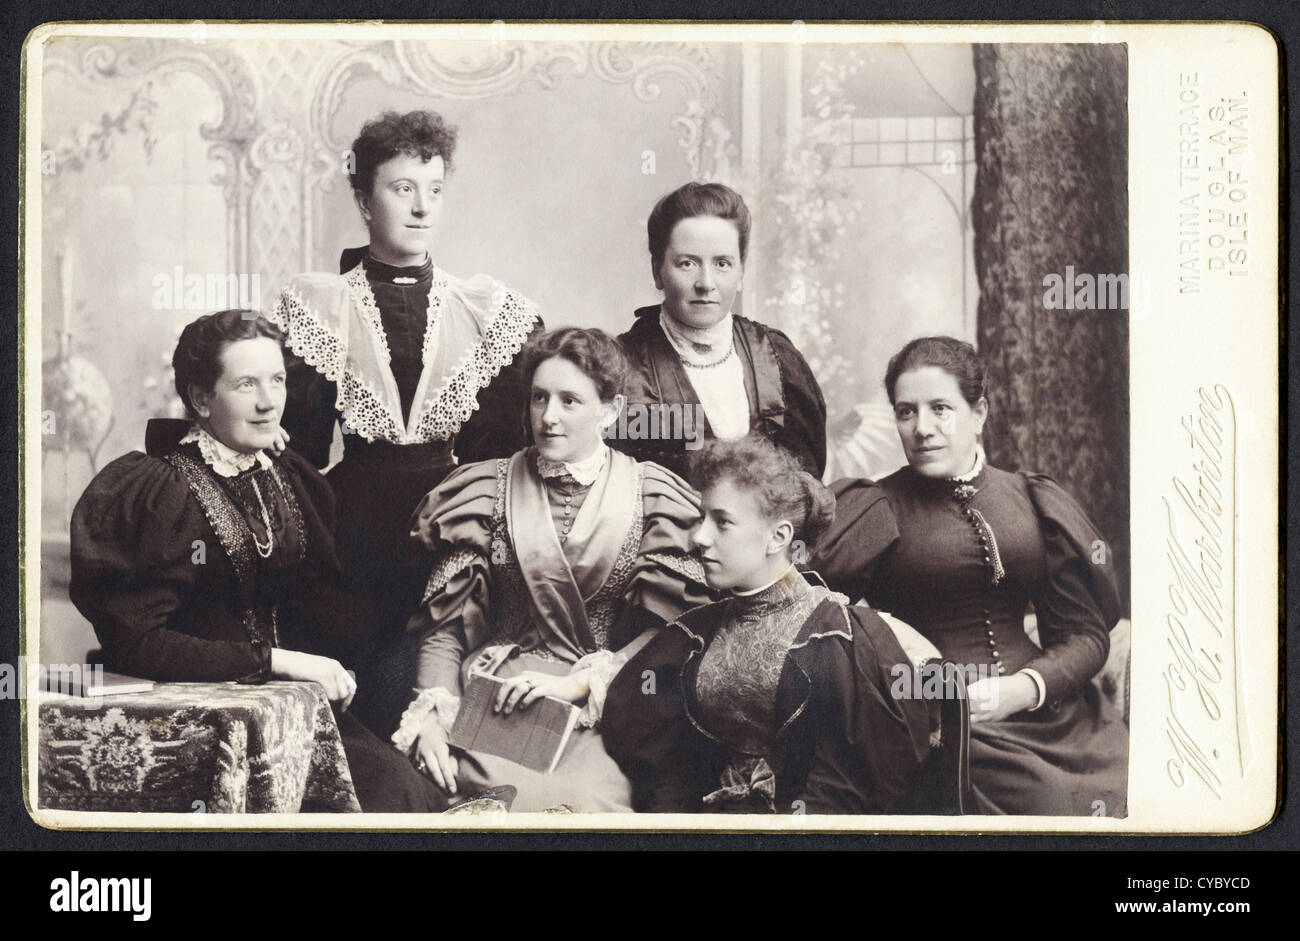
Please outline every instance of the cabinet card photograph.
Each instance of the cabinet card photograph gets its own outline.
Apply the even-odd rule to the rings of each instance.
[[[59,829],[1243,833],[1268,824],[1279,800],[1279,55],[1273,35],[1249,24],[263,23],[47,23],[24,46],[21,269],[23,653],[0,677],[22,704],[25,797],[37,823]]]

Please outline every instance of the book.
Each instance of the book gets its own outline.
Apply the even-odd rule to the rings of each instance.
[[[87,698],[97,698],[151,691],[156,684],[151,680],[116,673],[96,667],[79,666],[75,669],[52,669],[42,672],[41,687],[50,692]]]
[[[581,712],[577,706],[560,699],[542,697],[522,709],[517,706],[511,714],[493,712],[493,703],[505,680],[491,675],[474,673],[470,675],[450,737],[450,743],[460,748],[501,757],[543,774],[551,773],[557,765]]]

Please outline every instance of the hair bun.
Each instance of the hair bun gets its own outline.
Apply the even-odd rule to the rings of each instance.
[[[804,491],[805,501],[808,508],[806,520],[803,527],[804,531],[803,538],[809,549],[815,547],[828,530],[834,521],[836,508],[836,502],[832,493],[816,477],[805,471],[801,471],[799,479]]]

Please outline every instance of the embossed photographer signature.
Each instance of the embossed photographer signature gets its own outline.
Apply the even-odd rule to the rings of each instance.
[[[1173,498],[1163,497],[1168,516],[1167,555],[1175,578],[1167,590],[1172,608],[1166,617],[1167,642],[1173,656],[1162,672],[1168,695],[1166,732],[1174,753],[1165,766],[1172,783],[1182,788],[1191,771],[1220,799],[1223,795],[1223,779],[1216,765],[1223,758],[1218,746],[1230,735],[1235,742],[1242,777],[1254,759],[1244,698],[1238,601],[1237,488],[1238,427],[1235,403],[1227,387],[1217,383],[1212,389],[1199,388],[1197,412],[1179,420],[1194,455],[1190,481],[1173,477]],[[1225,716],[1225,701],[1233,716],[1229,734],[1218,726]],[[1231,668],[1225,669],[1226,657],[1231,657]]]

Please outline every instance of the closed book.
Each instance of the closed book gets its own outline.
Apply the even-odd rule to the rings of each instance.
[[[541,697],[523,709],[517,706],[511,714],[493,712],[493,706],[498,692],[505,682],[502,678],[484,674],[471,674],[450,737],[451,744],[463,749],[501,757],[541,773],[550,773],[557,765],[582,710],[571,703],[550,697]]]
[[[154,681],[89,667],[82,667],[74,670],[50,670],[42,678],[42,685],[47,691],[86,698],[97,698],[151,691],[156,685]]]

